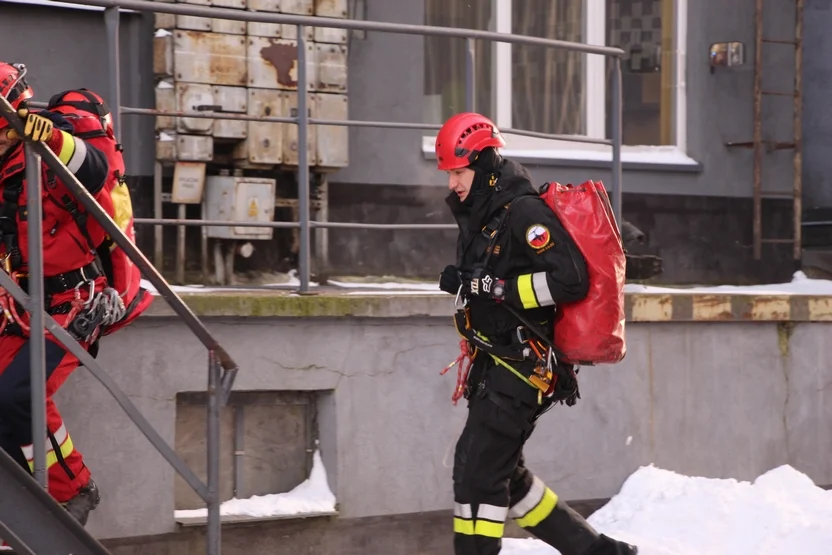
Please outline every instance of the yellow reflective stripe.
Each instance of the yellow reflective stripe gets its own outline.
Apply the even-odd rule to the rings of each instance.
[[[474,535],[474,521],[456,517],[454,519],[454,532],[459,534],[468,535]]]
[[[558,497],[552,490],[547,487],[543,497],[537,505],[523,517],[516,520],[516,523],[523,528],[533,527],[537,525],[550,515],[557,505]]]
[[[59,158],[64,165],[68,165],[76,150],[76,142],[74,137],[70,134],[61,130],[56,130],[61,133],[63,138],[61,148],[57,154]]]
[[[454,520],[454,533],[471,536],[476,535],[494,538],[501,538],[504,533],[504,523],[493,522],[484,520],[478,520],[475,522],[471,520],[455,517]]]
[[[74,450],[74,446],[71,437],[68,436],[65,442],[60,447],[61,456],[64,460],[72,454]],[[46,468],[47,470],[58,463],[58,458],[53,449],[51,449],[47,452],[46,459]],[[34,461],[29,459],[28,463],[31,471],[34,472]]]
[[[476,520],[474,528],[474,535],[483,536],[493,538],[502,538],[504,531],[504,523],[493,522],[484,520]]]
[[[113,204],[114,215],[113,219],[122,231],[126,231],[133,217],[133,212],[130,194],[126,183],[121,183],[111,190],[110,194]]]
[[[535,295],[532,279],[532,274],[525,274],[517,277],[517,289],[520,301],[524,309],[529,309],[536,308],[540,306]]]
[[[530,382],[528,378],[515,369],[500,358],[492,354],[490,356],[494,359],[496,363],[506,368],[516,375],[520,379],[530,386],[536,388],[536,386]]]

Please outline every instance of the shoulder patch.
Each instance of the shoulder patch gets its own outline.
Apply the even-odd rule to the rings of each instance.
[[[533,248],[539,250],[544,248],[551,243],[551,235],[547,227],[541,224],[534,224],[527,229],[526,236],[527,243]]]

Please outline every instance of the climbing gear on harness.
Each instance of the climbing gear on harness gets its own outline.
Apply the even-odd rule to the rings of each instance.
[[[464,338],[459,344],[460,348],[460,355],[452,362],[445,367],[439,374],[444,375],[456,364],[458,368],[457,382],[452,397],[452,403],[456,406],[459,399],[464,396],[466,388],[470,369],[476,356],[476,352]],[[466,357],[468,362],[465,364]]]

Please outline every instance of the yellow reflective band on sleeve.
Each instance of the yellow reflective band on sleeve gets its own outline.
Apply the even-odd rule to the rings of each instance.
[[[484,520],[477,520],[474,525],[474,535],[475,535],[493,538],[502,538],[504,531],[504,523],[493,522]]]
[[[455,517],[454,520],[454,532],[459,534],[468,535],[474,535],[474,522],[471,520]]]
[[[517,277],[517,289],[520,301],[524,309],[529,309],[536,308],[540,306],[535,295],[532,279],[532,274],[526,274]]]
[[[64,165],[68,165],[74,154],[76,149],[76,141],[72,135],[62,130],[56,130],[62,134],[62,143],[60,151],[57,154],[59,158]]]
[[[552,490],[547,487],[541,500],[535,507],[524,516],[515,521],[521,527],[526,528],[536,526],[552,513],[556,506],[558,501],[558,496]]]

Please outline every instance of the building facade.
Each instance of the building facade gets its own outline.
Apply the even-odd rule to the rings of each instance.
[[[729,14],[718,0],[349,0],[344,3],[348,18],[492,30],[623,48],[623,215],[648,235],[643,250],[663,256],[665,272],[656,280],[667,283],[742,282],[789,278],[795,267],[790,244],[764,244],[762,261],[753,257],[753,149],[741,145],[752,140],[754,129],[755,2],[739,1]],[[602,57],[534,47],[475,41],[475,109],[492,117],[501,127],[561,134],[610,135],[609,62]],[[439,124],[452,113],[465,110],[465,40],[349,30],[346,36],[349,119]],[[445,204],[444,174],[435,170],[432,152],[434,132],[361,127],[349,129],[349,164],[326,174],[327,217],[332,221],[451,223]],[[39,0],[0,1],[0,50],[6,58],[27,63],[41,100],[59,89],[81,86],[107,91],[106,31],[100,9],[58,5]],[[333,229],[327,233],[329,274],[382,274],[415,277],[433,277],[453,256],[453,231]],[[825,25],[832,17],[825,3],[809,2],[805,7],[802,76],[803,209],[820,213],[832,203],[826,184],[829,118],[822,111],[831,64],[824,55]],[[508,135],[506,154],[528,165],[536,181],[579,182],[589,178],[609,182],[610,148]],[[151,14],[121,13],[121,105],[149,108],[156,107],[153,49],[155,21]],[[792,237],[793,150],[765,150],[761,167],[763,237]],[[152,117],[124,115],[122,128],[138,216],[153,216],[153,175],[157,136]],[[762,89],[791,93],[795,87],[794,46],[767,42],[762,55]],[[252,258],[236,257],[238,271],[294,268],[292,232],[279,230],[269,242],[256,243]],[[760,120],[764,141],[791,142],[793,133],[792,101],[788,95],[765,95]],[[795,36],[795,3],[767,4],[764,16],[766,36],[788,41]],[[712,45],[737,42],[745,47],[737,65],[712,67]],[[200,269],[199,229],[188,229],[188,269]],[[170,275],[177,229],[165,228],[165,271]],[[152,227],[139,225],[140,244],[149,254],[153,246]],[[49,40],[10,31],[36,23]],[[177,206],[165,202],[163,216],[177,217]],[[291,210],[277,209],[275,219],[291,219]],[[200,217],[198,207],[187,206],[186,217]]]

